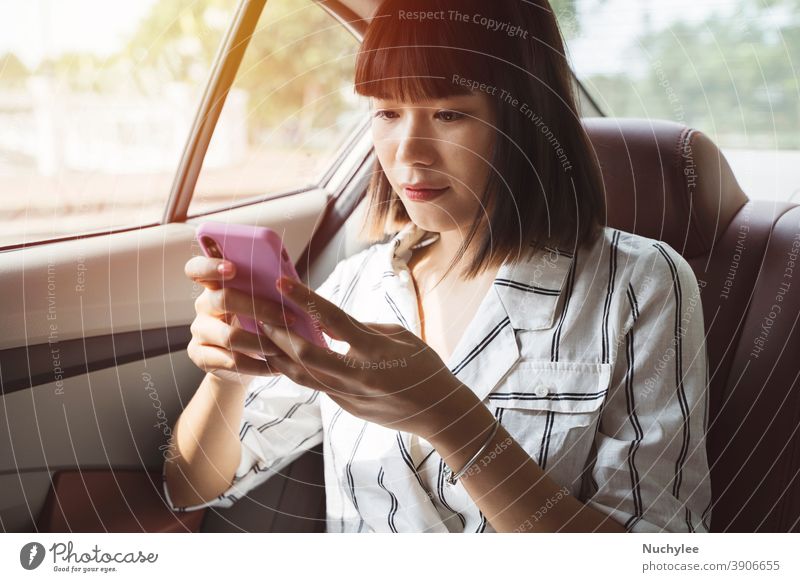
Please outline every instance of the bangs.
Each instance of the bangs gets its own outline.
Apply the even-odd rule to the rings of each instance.
[[[396,14],[378,14],[374,18],[365,35],[356,59],[354,86],[356,92],[362,96],[411,102],[440,99],[458,95],[470,95],[471,89],[457,80],[462,79],[489,81],[492,75],[491,56],[492,47],[487,45],[473,27],[467,24],[448,21],[421,22],[399,18]]]

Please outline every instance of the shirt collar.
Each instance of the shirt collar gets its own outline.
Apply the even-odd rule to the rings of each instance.
[[[416,248],[421,248],[438,240],[440,234],[427,231],[419,227],[414,222],[409,222],[400,229],[392,238],[387,245],[387,250],[389,254],[389,260],[393,263],[398,260],[405,264],[410,260],[412,250]]]
[[[530,330],[547,329],[554,325],[558,306],[574,261],[574,254],[552,247],[546,247],[515,261],[506,260],[500,267],[493,282],[492,289],[507,315],[513,328]],[[420,228],[414,222],[409,222],[398,231],[387,244],[387,270],[397,275],[404,271],[413,249],[423,247],[436,241],[440,235]]]

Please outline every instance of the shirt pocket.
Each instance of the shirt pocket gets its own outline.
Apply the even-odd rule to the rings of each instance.
[[[487,403],[509,433],[532,458],[556,480],[564,484],[572,483],[579,475],[590,453],[601,408],[609,389],[612,367],[610,363],[562,362],[522,360],[487,398]]]
[[[608,391],[612,367],[610,363],[558,362],[531,360],[521,360],[514,368],[501,385],[487,396],[489,402],[497,407],[561,413],[589,413],[598,409],[604,400]]]

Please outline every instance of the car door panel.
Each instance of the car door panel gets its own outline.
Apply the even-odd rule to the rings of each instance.
[[[6,301],[0,352],[4,387],[0,425],[0,477],[6,485],[0,507],[0,518],[6,531],[29,531],[43,505],[54,471],[62,469],[160,469],[169,431],[205,374],[187,357],[188,327],[194,317],[194,299],[200,292],[184,274],[185,262],[200,249],[194,242],[195,220],[190,223],[165,225],[141,230],[34,247],[0,256],[0,289]],[[210,215],[206,219],[266,225],[282,233],[291,258],[298,260],[328,200],[322,190],[314,190]],[[25,475],[24,487],[10,485],[19,481],[18,475]],[[48,298],[48,279],[54,292]]]

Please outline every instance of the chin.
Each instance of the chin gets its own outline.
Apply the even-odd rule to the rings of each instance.
[[[441,200],[422,203],[413,202],[401,195],[400,199],[409,217],[419,228],[431,232],[465,231],[465,225],[469,224],[470,219],[463,216],[464,208],[458,208],[458,203],[453,209],[453,203],[445,204]]]
[[[449,218],[446,212],[441,209],[436,209],[432,210],[411,212],[407,210],[410,220],[420,228],[426,231],[433,232],[444,232],[459,228],[453,222],[452,218]]]

